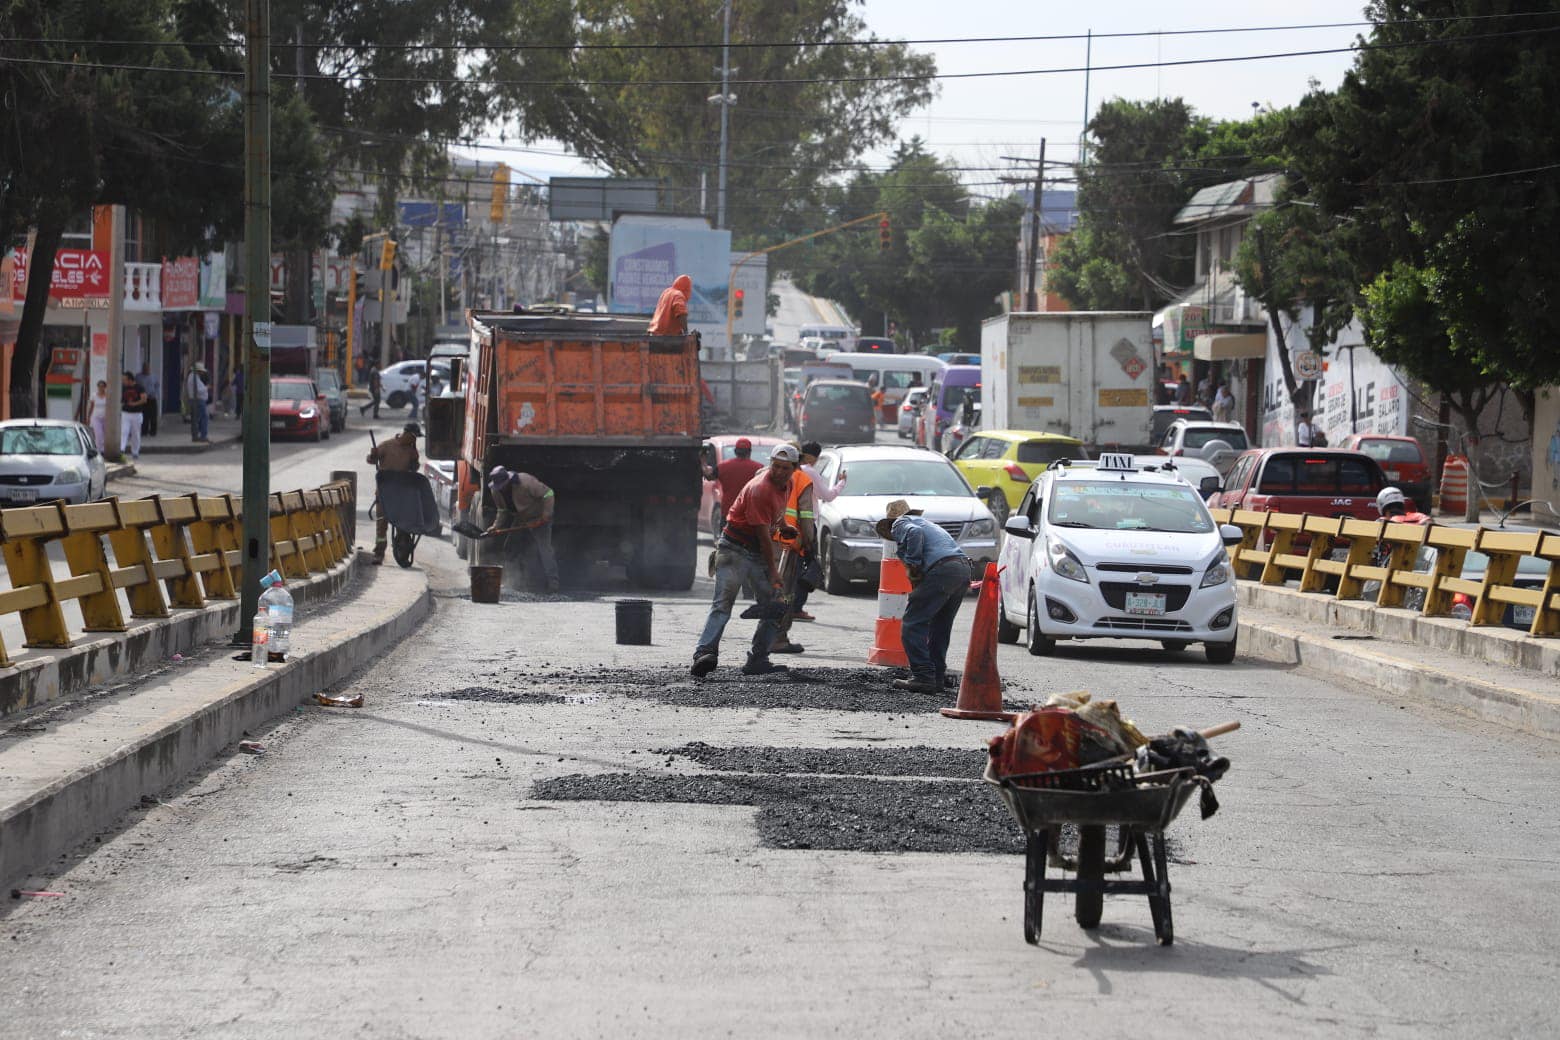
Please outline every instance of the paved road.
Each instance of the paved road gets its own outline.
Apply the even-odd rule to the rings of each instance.
[[[1236,717],[1246,728],[1220,745],[1236,764],[1218,790],[1224,808],[1207,822],[1190,809],[1172,832],[1177,945],[1156,948],[1141,899],[1108,899],[1102,928],[1083,933],[1054,896],[1039,948],[1023,944],[1019,922],[1022,864],[993,797],[971,779],[993,725],[945,721],[916,699],[874,704],[859,675],[876,603],[870,595],[817,598],[818,623],[797,627],[824,685],[741,682],[726,668],[697,688],[682,675],[709,586],[655,600],[653,647],[613,644],[613,591],[544,601],[519,593],[492,607],[467,601],[462,567],[445,544],[425,541],[419,555],[439,598],[433,621],[351,683],[369,702],[357,713],[304,708],[262,737],[270,752],[222,760],[40,880],[65,899],[8,904],[0,913],[0,1018],[5,1036],[655,1037],[1011,1035],[1064,1025],[1069,1036],[1551,1036],[1560,1017],[1549,991],[1557,966],[1560,755],[1554,745],[1246,661],[1214,668],[1197,656],[1109,645],[1063,652],[1047,662],[1001,647],[1011,697],[1079,687],[1117,698],[1146,730]],[[910,748],[947,748],[959,780],[886,775],[930,755]],[[302,485],[344,448],[293,462]],[[725,664],[736,663],[750,622],[733,622]],[[834,758],[793,755],[796,748],[836,749]]]

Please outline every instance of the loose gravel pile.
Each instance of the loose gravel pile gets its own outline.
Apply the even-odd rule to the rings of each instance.
[[[538,781],[531,792],[539,800],[576,801],[659,802],[757,806],[757,823],[761,845],[773,848],[881,852],[1021,853],[1024,838],[994,792],[978,781],[940,780],[889,780],[803,776],[756,776],[656,775],[627,773],[567,776]]]
[[[980,779],[988,756],[981,750],[924,747],[896,748],[837,748],[829,749],[756,746],[721,747],[695,742],[680,747],[657,750],[657,754],[686,758],[708,769],[726,772],[773,774],[801,773],[852,776],[909,777],[942,777],[960,779]]]

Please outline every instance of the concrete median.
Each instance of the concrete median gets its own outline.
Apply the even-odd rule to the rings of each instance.
[[[59,718],[9,732],[0,777],[0,882],[16,880],[113,824],[123,812],[168,787],[243,736],[370,663],[414,631],[432,608],[424,572],[365,568],[364,588],[337,608],[303,617],[292,633],[295,650],[287,662],[261,670],[234,658],[229,647],[209,647],[195,662],[153,676],[131,690],[78,706],[61,705]]]

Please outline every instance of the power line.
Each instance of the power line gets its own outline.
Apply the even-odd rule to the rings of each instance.
[[[1418,40],[1359,44],[1355,46],[1163,61],[956,73],[900,74],[845,76],[781,77],[762,79],[731,79],[728,86],[767,86],[910,82],[1027,77],[1211,65],[1436,46],[1560,32],[1559,26]],[[434,77],[354,75],[349,77],[309,73],[284,78],[334,82],[347,77],[359,84],[387,83],[426,86],[468,85],[542,87],[688,87],[711,88],[722,85],[718,79],[624,80],[538,80],[478,76]],[[91,64],[74,61],[0,56],[0,63],[199,75],[236,79],[242,77],[242,72],[190,67],[184,68],[107,63]]]

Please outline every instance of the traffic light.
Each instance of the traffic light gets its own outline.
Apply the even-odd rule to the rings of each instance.
[[[879,226],[880,230],[880,250],[887,251],[891,248],[891,225],[888,217],[884,217],[880,222]]]
[[[510,169],[505,163],[499,163],[492,174],[492,191],[490,207],[490,221],[496,225],[503,224],[506,219],[506,207],[508,199],[510,180]]]
[[[733,318],[742,318],[744,309],[744,300],[745,294],[744,290],[739,288],[734,291],[733,296]]]
[[[398,245],[395,241],[388,238],[383,242],[379,268],[383,271],[388,271],[393,268],[397,251]]]

